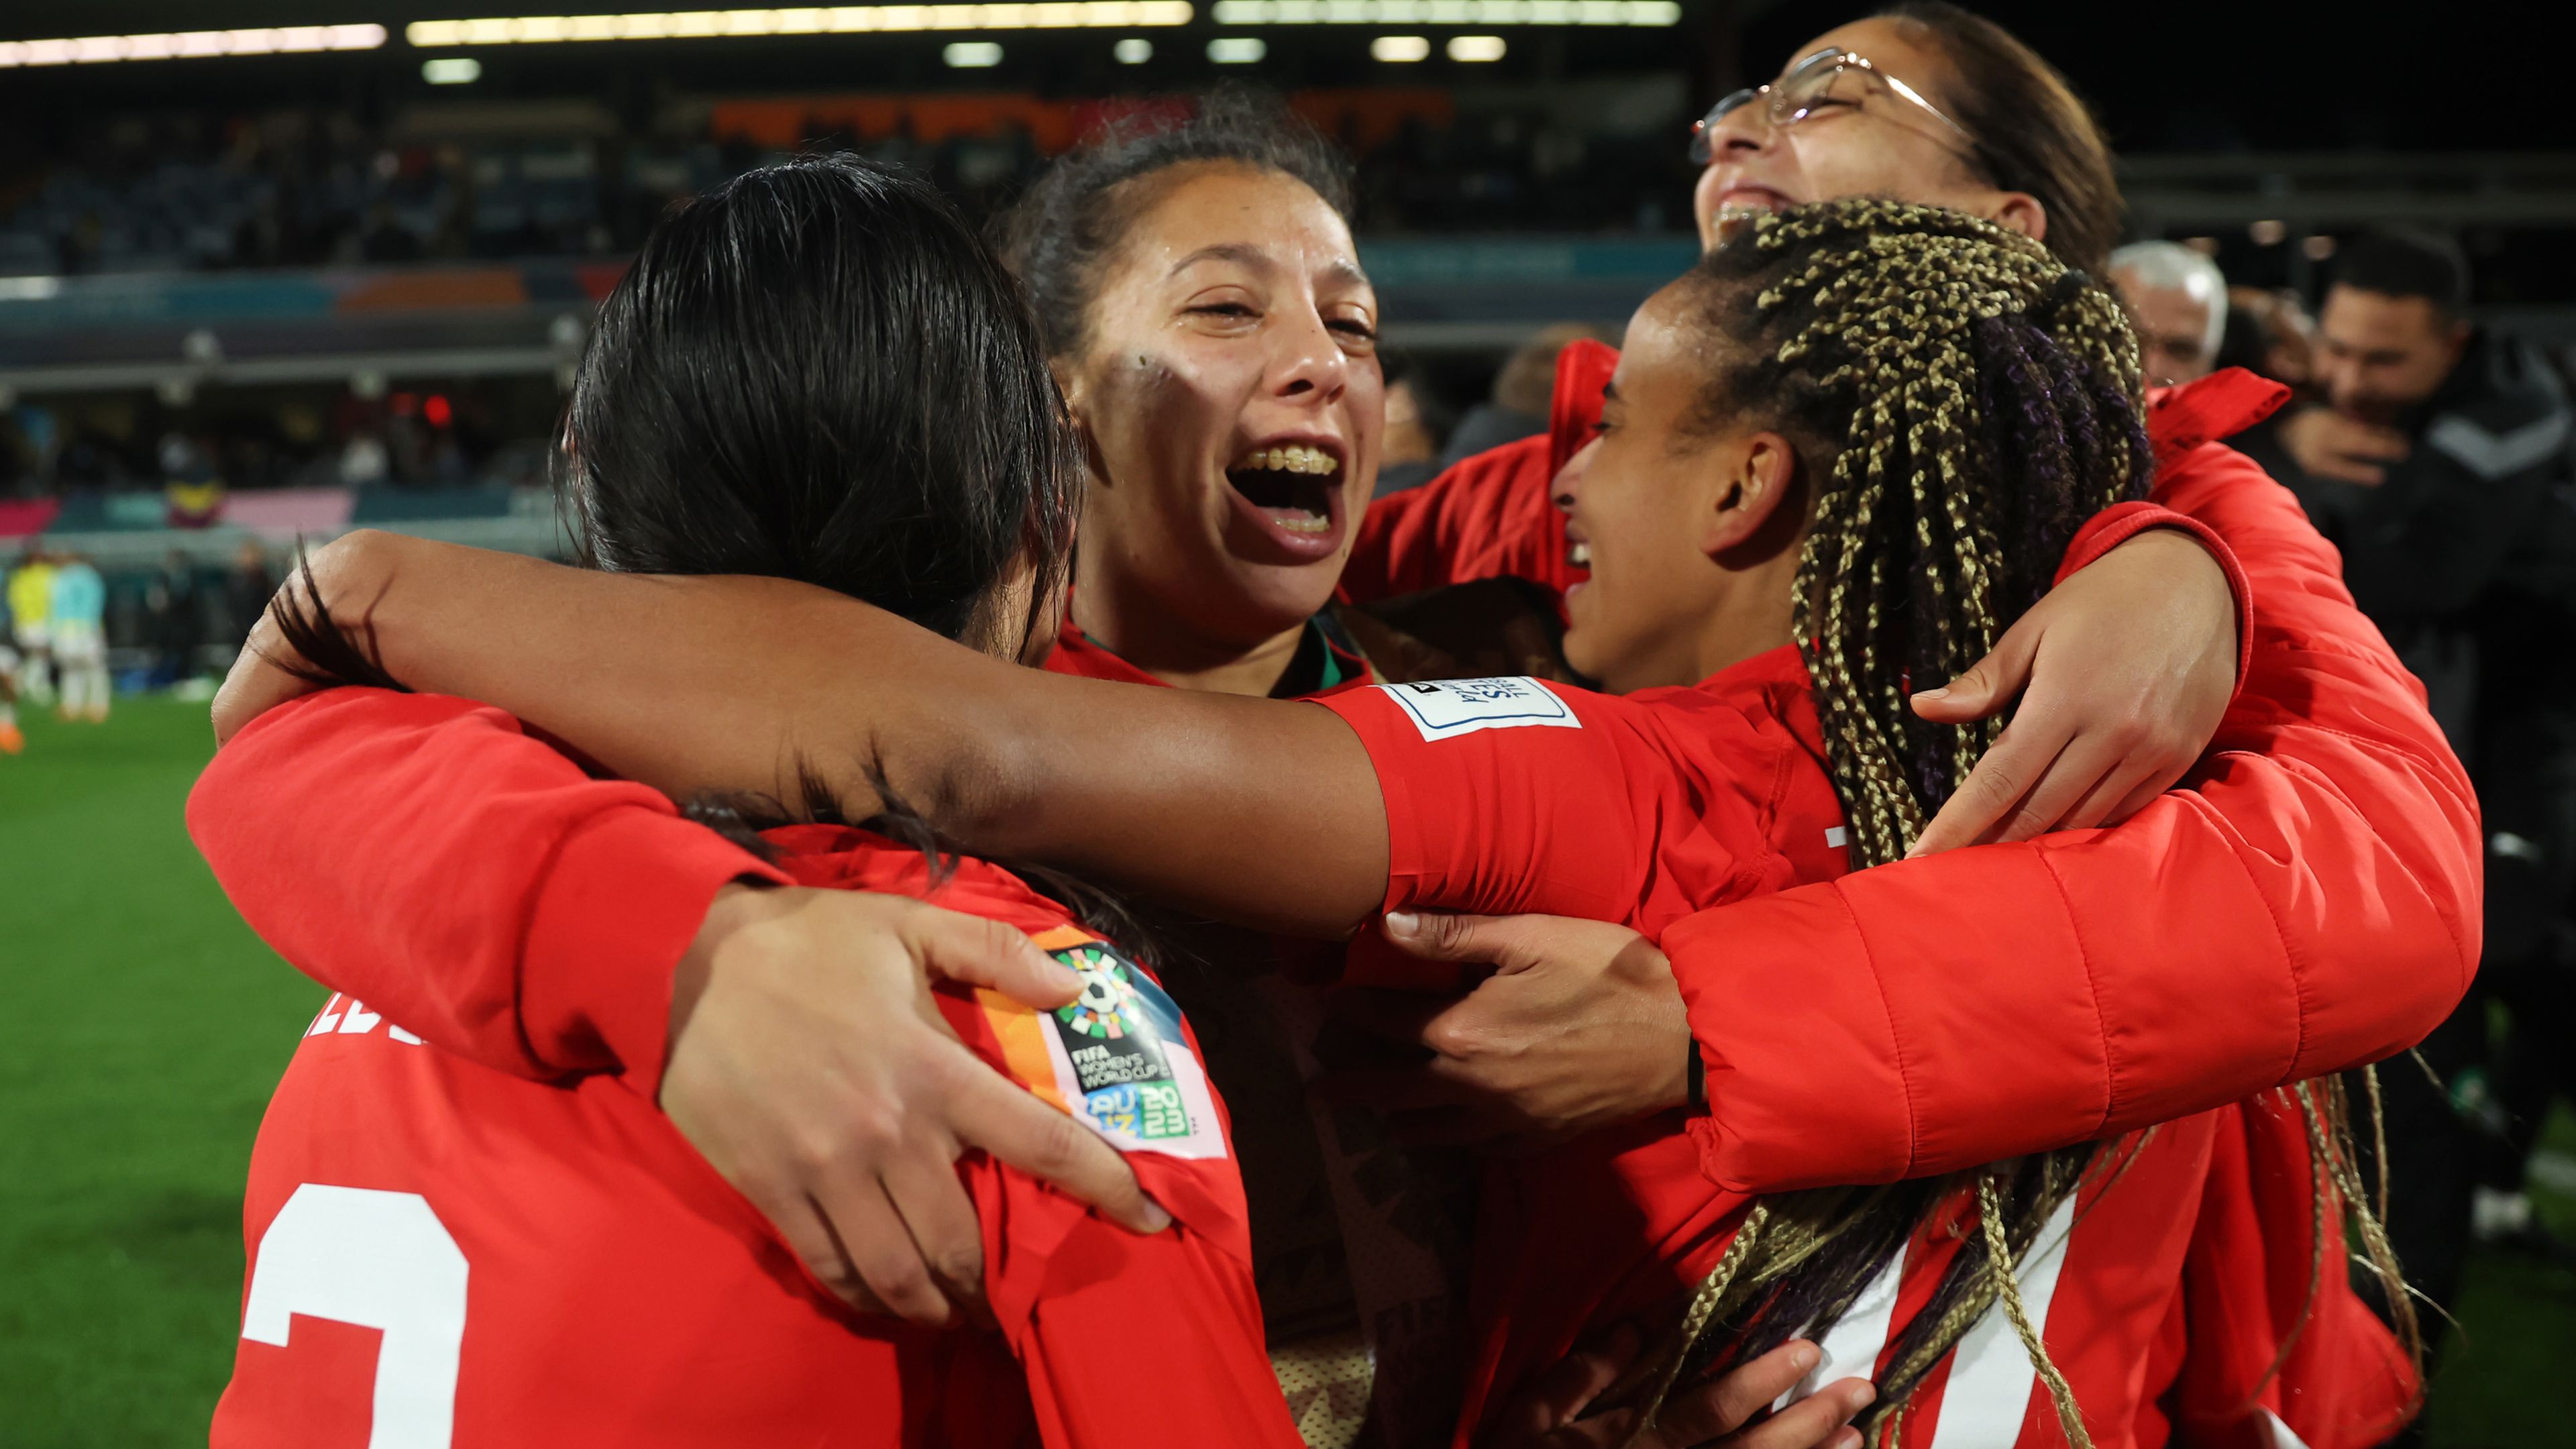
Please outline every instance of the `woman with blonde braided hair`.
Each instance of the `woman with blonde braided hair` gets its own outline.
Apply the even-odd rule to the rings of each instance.
[[[1799,462],[1772,486],[1804,492],[1809,521],[1788,593],[1855,868],[1900,858],[1993,739],[1995,725],[1934,726],[1908,707],[1917,680],[1953,678],[2045,590],[2078,520],[2146,493],[2153,455],[2138,421],[2136,347],[2121,312],[2100,286],[2023,237],[1952,211],[1867,201],[1790,210],[1714,251],[1689,280],[1703,338],[1729,338],[1697,397],[1679,414],[1682,433],[1759,418],[1790,438]],[[1872,1438],[1889,1433],[1953,1348],[1987,1317],[2010,1323],[2069,1443],[2089,1444],[2085,1411],[2030,1320],[2014,1268],[2036,1247],[2063,1255],[2074,1225],[2125,1178],[2132,1184],[2114,1208],[2134,1232],[2142,1205],[2194,1178],[2218,1125],[2207,1115],[2169,1129],[2162,1141],[2074,1146],[1962,1174],[1873,1190],[1815,1189],[1753,1204],[1714,1259],[1642,1390],[1647,1421],[1664,1390],[1715,1361],[1737,1361],[1795,1335],[1829,1331],[1863,1299],[1912,1298],[1917,1306],[1850,1367],[1880,1366]],[[2341,1105],[2303,1088],[2317,1213],[2350,1211],[2415,1345],[2402,1284],[2356,1182]],[[1632,584],[1609,537],[1632,544],[1641,530],[1603,526],[1630,505],[1614,457],[1623,408],[1615,386],[1604,456],[1570,486],[1574,529],[1594,545],[1594,590]],[[1659,649],[1637,596],[1577,598],[1570,650],[1591,622],[1582,665],[1616,687],[1628,665],[1617,641]],[[1559,1229],[1571,1230],[1603,1209],[1566,1202]]]

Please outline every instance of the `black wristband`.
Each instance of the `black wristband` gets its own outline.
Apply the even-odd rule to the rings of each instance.
[[[1704,1061],[1694,1037],[1687,1046],[1685,1111],[1687,1115],[1697,1116],[1706,1114],[1708,1109]]]

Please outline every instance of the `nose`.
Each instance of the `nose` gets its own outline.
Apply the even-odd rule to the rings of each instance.
[[[1560,511],[1571,512],[1589,466],[1600,446],[1602,440],[1596,435],[1580,447],[1559,471],[1550,484],[1551,501]]]
[[[1280,346],[1273,363],[1272,392],[1279,399],[1328,403],[1340,398],[1348,385],[1348,360],[1319,311],[1304,307],[1291,325],[1279,331]]]
[[[1708,131],[1707,138],[1711,165],[1721,164],[1727,160],[1761,152],[1769,147],[1774,135],[1770,117],[1770,95],[1759,94],[1728,112]]]

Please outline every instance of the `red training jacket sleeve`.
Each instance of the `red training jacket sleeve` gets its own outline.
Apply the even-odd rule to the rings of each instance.
[[[324,985],[353,996],[427,1042],[515,1075],[546,1080],[585,1072],[624,1071],[649,1099],[656,1092],[667,1041],[671,971],[696,933],[717,890],[733,880],[786,880],[746,851],[680,816],[667,797],[636,783],[598,780],[500,711],[459,699],[345,687],[298,700],[262,715],[219,751],[192,791],[186,814],[191,835],[246,922],[293,965]]]
[[[1525,553],[1535,560],[1540,551],[1532,535],[1543,533],[1554,509],[1546,493],[1554,472],[1547,466],[1550,438],[1542,433],[1461,460],[1425,484],[1374,501],[1363,516],[1341,578],[1340,593],[1347,602],[1364,603],[1511,572],[1496,563]],[[1558,555],[1563,555],[1561,522],[1557,523]]]
[[[2471,786],[2410,678],[2338,580],[2338,561],[2287,493],[2241,453],[2204,443],[2169,461],[2156,500],[2211,527],[2241,559],[2255,602],[2248,674],[2201,766],[2178,787],[2121,825],[1903,862],[1686,918],[1664,934],[1704,1055],[1712,1113],[1692,1124],[1710,1177],[1735,1191],[1896,1180],[2125,1132],[2390,1055],[2423,1037],[2463,996],[2479,954],[2480,830]]]
[[[1362,519],[1339,587],[1343,600],[1360,603],[1494,577],[1517,576],[1562,592],[1587,574],[1566,562],[1565,516],[1553,505],[1551,484],[1570,458],[1589,438],[1602,410],[1603,389],[1620,359],[1616,348],[1584,338],[1568,345],[1558,356],[1549,431],[1462,460],[1422,486],[1376,500]]]
[[[1659,832],[1667,821],[1690,816],[1668,760],[1629,701],[1528,679],[1411,682],[1349,691],[1311,701],[1338,714],[1358,734],[1379,783],[1389,827],[1389,886],[1383,909],[1438,908],[1497,914],[1535,912],[1611,920],[1633,919],[1657,876]],[[1712,846],[1756,838],[1749,805],[1737,795],[1720,795],[1704,804],[1706,838]],[[1763,758],[1752,727],[1733,711],[1714,709],[1708,717],[1709,748],[1749,759]],[[1706,875],[1728,880],[1728,862],[1712,852]],[[1769,779],[1747,765],[1745,776]]]
[[[1086,1212],[1046,1257],[1045,1283],[1022,1326],[1006,1329],[1025,1373],[1030,1403],[1048,1449],[1120,1449],[1141,1442],[1299,1449],[1302,1444],[1265,1351],[1262,1321],[1249,1264],[1183,1224],[1140,1237]],[[1029,1181],[1023,1192],[1049,1191]]]

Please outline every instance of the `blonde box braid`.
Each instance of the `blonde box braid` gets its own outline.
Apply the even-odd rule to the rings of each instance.
[[[1797,627],[1857,868],[1897,859],[1992,742],[1999,725],[1930,726],[1911,715],[1908,695],[1964,672],[2047,587],[2076,525],[2105,506],[2144,495],[2152,456],[2138,419],[2138,354],[2122,312],[2106,292],[2028,238],[1963,213],[1887,201],[1854,200],[1790,209],[1726,241],[1694,273],[1705,295],[1703,322],[1752,358],[1712,376],[1697,414],[1707,428],[1756,413],[1792,436],[1815,494],[1795,585]],[[1937,1182],[1791,1193],[1758,1203],[1658,1361],[1640,1435],[1670,1387],[1713,1361],[1700,1342],[1714,1325],[1732,1330],[1720,1351],[1747,1355],[1835,1320],[1921,1223],[1972,1182],[1980,1220],[1931,1300],[1901,1334],[1869,1421],[1875,1439],[1893,1432],[1914,1385],[2000,1300],[2051,1395],[2071,1444],[2090,1446],[2080,1413],[2021,1302],[2012,1266],[2034,1247],[2042,1224],[2083,1185],[2097,1152],[2090,1143]]]
[[[2076,526],[2103,506],[2144,495],[2153,457],[2139,420],[2137,351],[2123,314],[2105,291],[2027,238],[1966,214],[1885,201],[1855,200],[1798,208],[1764,220],[1712,252],[1696,274],[1709,298],[1704,322],[1753,357],[1712,377],[1698,412],[1710,428],[1758,410],[1791,434],[1817,486],[1795,586],[1798,628],[1857,867],[1896,860],[2000,732],[1998,725],[1931,726],[1910,713],[1908,695],[1964,671],[2044,592]],[[2088,1185],[2126,1170],[2145,1138],[2137,1135],[2124,1153],[2093,1143],[2001,1163],[1945,1180],[1789,1193],[1756,1203],[1649,1376],[1640,1438],[1669,1389],[1724,1355],[1737,1360],[1833,1323],[1919,1226],[1972,1186],[1978,1221],[1929,1301],[1899,1335],[1867,1425],[1874,1444],[1893,1440],[1916,1385],[1999,1302],[2049,1392],[2070,1445],[2091,1444],[2070,1388],[2021,1302],[2015,1271],[2054,1212]],[[2287,1093],[2307,1120],[2320,1250],[2327,1211],[2351,1220],[2364,1261],[2388,1290],[2410,1352],[2418,1343],[2402,1280],[2354,1170],[2348,1113],[2339,1087],[2308,1084]]]
[[[1990,743],[2000,725],[1928,726],[1911,715],[1906,696],[1955,676],[1988,652],[2009,622],[2045,591],[2072,528],[2101,507],[2144,494],[2152,457],[2137,421],[2137,349],[2114,299],[2026,237],[1965,214],[1879,200],[1803,208],[1768,220],[1711,258],[1706,271],[1761,282],[1746,319],[1739,290],[1734,313],[1780,339],[1767,358],[1719,386],[1723,399],[1788,393],[1785,409],[1833,459],[1820,485],[1798,575],[1799,629],[1849,821],[1854,866],[1897,859]]]

